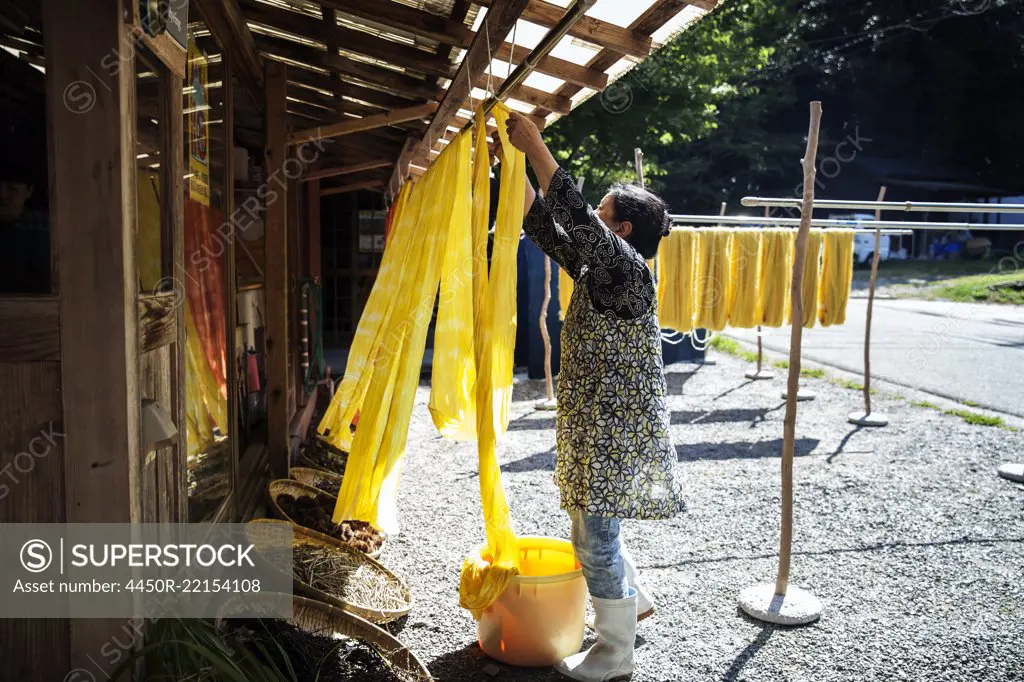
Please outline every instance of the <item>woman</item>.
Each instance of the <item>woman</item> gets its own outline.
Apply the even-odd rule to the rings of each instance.
[[[569,678],[590,682],[626,679],[632,675],[636,622],[654,612],[654,604],[638,582],[636,571],[620,538],[620,519],[667,519],[685,509],[673,474],[676,456],[671,443],[654,279],[646,260],[655,257],[661,239],[668,234],[670,224],[665,201],[637,186],[617,185],[605,196],[596,212],[589,207],[567,171],[560,169],[531,120],[513,113],[507,124],[511,143],[526,154],[545,196],[540,201],[528,182],[524,232],[576,281],[562,332],[556,420],[557,454],[555,481],[560,490],[561,506],[571,515],[573,547],[581,564],[594,607],[597,642],[590,650],[568,658],[555,667]]]

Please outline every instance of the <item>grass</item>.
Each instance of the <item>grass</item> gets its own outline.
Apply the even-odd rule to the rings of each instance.
[[[774,361],[772,367],[779,369],[788,369],[789,365],[788,361],[784,360]]]
[[[946,415],[958,417],[968,424],[982,426],[1000,428],[1009,431],[1016,432],[1020,430],[1013,426],[1006,424],[1001,417],[984,415],[967,410],[959,409],[944,409],[937,405],[928,401],[914,400],[909,402],[911,406],[939,411]]]
[[[1013,305],[1024,305],[1024,269],[1005,274],[989,274],[966,276],[944,281],[941,286],[931,293],[935,297],[958,302],[977,302]]]
[[[829,381],[834,385],[850,390],[862,392],[865,386],[861,383],[853,380],[841,378],[833,378]],[[877,393],[876,388],[870,388],[869,393],[873,395]],[[902,396],[896,395],[892,395],[893,399],[902,399]]]
[[[818,368],[801,368],[800,375],[803,377],[822,379],[825,378],[825,370]]]
[[[909,405],[920,408],[936,410],[942,409],[937,405],[928,401],[912,400]]]
[[[756,362],[757,358],[756,353],[743,349],[738,342],[730,338],[719,335],[713,338],[710,343],[711,347],[727,355],[740,358],[749,362]]]
[[[929,280],[944,279],[992,272],[998,268],[998,260],[989,260],[958,259],[960,260],[891,260],[879,262],[878,278],[917,278]],[[854,270],[854,280],[868,281],[870,277],[870,267]]]

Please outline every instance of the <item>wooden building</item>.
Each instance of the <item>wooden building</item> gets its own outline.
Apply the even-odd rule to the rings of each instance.
[[[402,182],[423,172],[490,89],[496,92],[514,67],[530,62],[529,75],[507,93],[509,105],[548,124],[622,76],[664,42],[714,8],[717,0],[600,0],[566,28],[573,0],[197,0],[159,4],[187,12],[152,21],[144,8],[158,4],[120,0],[10,0],[0,3],[0,95],[4,166],[0,235],[7,268],[0,301],[0,523],[237,521],[251,516],[269,477],[286,475],[293,438],[307,429],[311,408],[301,362],[306,336],[302,285],[322,275],[321,200],[365,190],[393,196]],[[0,680],[61,679],[72,669],[96,670],[102,648],[125,629],[121,621],[0,620]],[[549,30],[568,28],[549,55],[530,58]],[[154,417],[165,416],[178,428],[174,440],[148,427]],[[331,242],[332,258],[347,258],[343,244]]]

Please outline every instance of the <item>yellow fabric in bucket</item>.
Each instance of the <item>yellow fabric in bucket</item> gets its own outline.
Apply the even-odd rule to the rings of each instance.
[[[476,332],[477,385],[476,389],[479,474],[487,544],[473,553],[464,561],[460,576],[460,605],[479,619],[486,608],[499,598],[519,571],[517,541],[511,527],[510,516],[496,455],[497,436],[507,428],[511,405],[513,358],[516,327],[516,261],[523,216],[525,189],[525,155],[512,146],[507,136],[506,126],[509,110],[499,103],[493,110],[502,144],[501,184],[492,258]],[[477,148],[486,143],[483,115],[477,113]],[[474,170],[478,179],[488,170],[478,163]],[[475,232],[482,228],[479,222],[474,225]],[[484,269],[476,271],[483,278]]]
[[[698,231],[697,250],[697,290],[695,327],[716,331],[720,331],[725,328],[728,318],[730,271],[729,249],[730,235],[728,230],[717,228],[707,228]]]
[[[819,275],[821,254],[822,234],[820,230],[811,229],[808,235],[806,255],[803,273],[801,302],[803,309],[803,327],[808,328],[814,327],[817,320],[818,310]],[[790,324],[793,323],[790,297],[787,296],[787,318]]]
[[[846,313],[852,281],[853,264],[854,230],[826,230],[824,234],[824,245],[819,298],[819,319],[823,327],[845,323]]]
[[[776,229],[767,229],[762,231],[760,303],[761,301],[761,324],[770,327],[781,327],[785,321],[792,277],[792,257],[795,234],[792,230]]]
[[[382,259],[382,263],[353,338],[344,375],[327,410],[318,427],[318,432],[339,449],[349,451],[352,446],[351,425],[356,413],[360,409],[372,378],[374,365],[383,342],[383,335],[403,289],[410,280],[408,262],[422,204],[423,194],[418,192],[413,199],[414,184],[410,182],[403,186],[396,201],[389,238]]]
[[[559,277],[558,281],[559,287],[559,319],[564,321],[571,299],[574,287],[574,283],[572,279],[565,268],[559,268]]]
[[[399,229],[415,226],[416,242],[394,297],[394,308],[382,327],[381,343],[372,368],[372,376],[363,404],[373,408],[364,410],[350,451],[345,475],[333,516],[336,523],[349,519],[364,520],[390,534],[398,531],[396,500],[398,483],[416,389],[418,385],[428,325],[434,305],[444,260],[444,250],[451,232],[470,232],[469,210],[456,209],[470,200],[470,137],[464,133],[453,140],[413,189],[404,213],[419,204],[419,214],[414,223],[403,215]],[[455,219],[462,219],[464,224],[454,224]]]
[[[759,324],[761,315],[759,294],[760,276],[760,257],[761,235],[759,230],[745,229],[737,229],[732,231],[731,260],[731,278],[729,312],[729,325],[735,328],[752,328]]]
[[[660,326],[684,333],[689,332],[693,327],[695,290],[694,284],[695,244],[698,235],[695,230],[688,229],[680,230],[672,230],[668,237],[662,240],[659,250],[659,259],[658,299]]]

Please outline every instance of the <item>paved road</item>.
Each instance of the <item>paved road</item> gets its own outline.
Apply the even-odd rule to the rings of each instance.
[[[1018,307],[911,300],[875,300],[872,348],[872,376],[960,401],[973,401],[984,407],[1024,417],[1024,309]],[[803,357],[817,362],[856,372],[863,372],[863,346],[865,323],[866,299],[850,299],[846,324],[838,327],[804,330]],[[790,328],[765,329],[764,342],[766,349],[788,354]],[[727,334],[741,340],[756,343],[756,331],[729,329]]]

